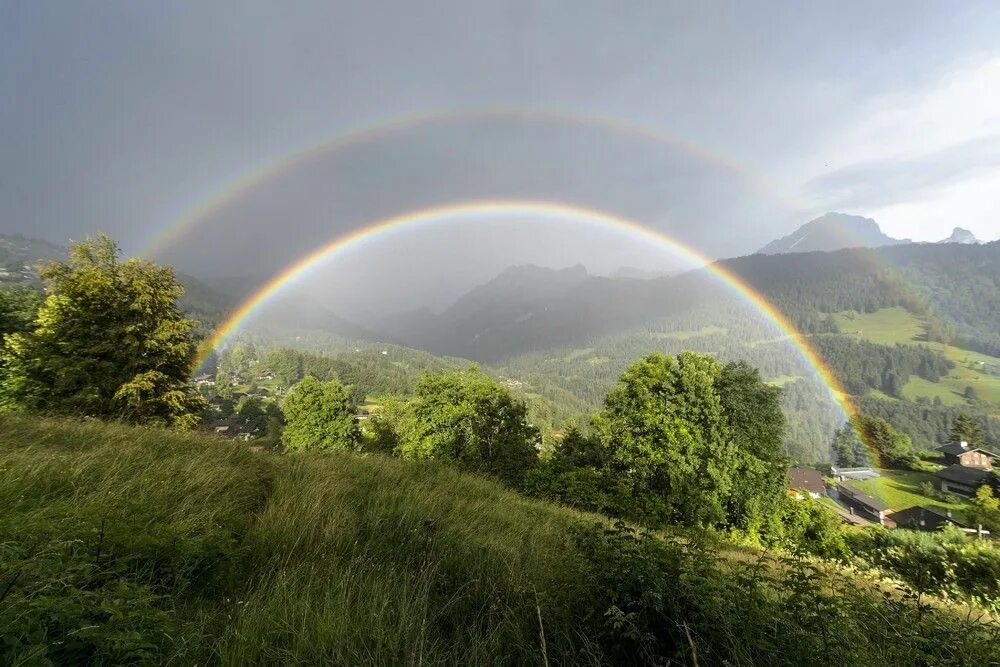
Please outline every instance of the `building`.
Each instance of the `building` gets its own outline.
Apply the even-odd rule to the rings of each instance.
[[[998,455],[994,453],[981,448],[970,447],[966,441],[960,441],[940,446],[935,450],[942,453],[946,464],[991,470]]]
[[[992,470],[976,467],[971,467],[958,464],[953,464],[934,473],[939,482],[942,491],[967,496],[973,496],[981,485],[988,482],[992,477]]]
[[[967,528],[952,518],[950,510],[945,514],[920,506],[915,506],[892,513],[892,520],[896,523],[897,527],[929,532],[938,531],[948,524],[961,528]]]
[[[879,472],[869,467],[839,468],[835,467],[831,467],[831,476],[840,482],[848,479],[863,480],[872,479],[880,476]]]
[[[845,483],[839,483],[835,488],[834,497],[851,512],[887,527],[895,527],[895,523],[890,517],[893,511],[890,507],[872,496],[861,491]]]
[[[808,468],[795,467],[788,469],[787,482],[787,489],[794,494],[797,499],[804,499],[803,493],[807,493],[809,497],[816,499],[825,494],[826,488],[822,474],[816,470]]]

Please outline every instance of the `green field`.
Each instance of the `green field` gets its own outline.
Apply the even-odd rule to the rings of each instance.
[[[895,510],[900,510],[919,505],[945,513],[951,509],[956,520],[963,521],[966,502],[946,503],[920,494],[920,483],[928,481],[934,484],[935,478],[931,473],[914,471],[880,470],[882,476],[871,480],[850,480],[849,484],[875,497]]]
[[[0,414],[0,664],[206,664],[239,665],[305,664],[508,665],[608,664],[805,665],[826,649],[826,628],[836,627],[836,644],[825,655],[829,664],[943,664],[946,656],[960,655],[971,664],[993,664],[999,658],[992,625],[969,623],[963,609],[942,601],[920,607],[837,565],[780,560],[697,531],[637,538],[629,529],[611,529],[609,520],[523,497],[496,483],[440,464],[345,454],[256,454],[240,443],[158,430]],[[802,623],[803,612],[823,609],[817,623]],[[923,638],[933,630],[940,636],[929,648]]]
[[[912,377],[902,390],[903,396],[911,401],[921,396],[931,400],[939,396],[945,405],[959,405],[967,403],[964,394],[966,387],[970,386],[974,389],[977,399],[989,403],[1000,404],[1000,358],[987,355],[936,342],[927,342],[920,339],[923,330],[920,318],[899,307],[879,310],[873,313],[842,312],[834,315],[842,335],[854,336],[874,343],[886,345],[904,344],[909,345],[920,345],[939,352],[955,364],[951,372],[937,383],[931,383],[920,378]]]
[[[706,336],[717,335],[728,335],[729,329],[716,326],[705,326],[698,330],[694,331],[681,331],[655,332],[652,334],[653,338],[661,340],[671,340],[684,341]]]

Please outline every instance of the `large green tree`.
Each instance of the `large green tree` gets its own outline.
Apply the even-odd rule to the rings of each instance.
[[[785,430],[785,418],[781,408],[781,389],[764,382],[757,369],[742,361],[726,364],[715,380],[715,388],[719,395],[730,436],[730,442],[735,451],[736,467],[732,475],[733,489],[726,507],[727,522],[731,525],[756,534],[763,529],[764,524],[778,512],[778,503],[784,495],[788,465],[782,446]]]
[[[595,418],[594,425],[610,455],[611,465],[630,493],[625,512],[646,521],[737,528],[757,532],[770,519],[783,492],[787,463],[781,453],[784,421],[779,404],[779,391],[764,384],[756,370],[740,362],[724,366],[710,357],[685,351],[675,357],[655,353],[629,366],[606,399],[604,408]]]
[[[525,472],[537,460],[538,430],[528,423],[526,406],[514,398],[507,389],[473,366],[465,371],[436,374],[426,373],[418,383],[412,405],[416,425],[411,435],[399,444],[399,453],[406,458],[425,458],[451,461],[468,470],[494,475],[509,483],[519,483]]]
[[[103,235],[71,245],[66,261],[48,263],[39,272],[47,293],[29,330],[5,336],[2,357],[6,372],[0,382],[0,406],[6,409],[42,411],[187,427],[195,425],[204,402],[187,381],[196,346],[194,331],[195,322],[183,316],[177,302],[183,291],[171,269],[138,259],[121,260],[119,248],[109,237]]]
[[[727,503],[733,489],[732,473],[736,464],[735,451],[720,397],[713,386],[723,367],[713,358],[686,352],[675,357],[656,353],[637,361],[625,371],[606,399],[604,408],[595,418],[595,426],[605,446],[611,451],[613,464],[632,486],[633,513],[648,521],[665,521],[694,525],[719,525],[725,523]]]
[[[346,388],[336,380],[322,382],[311,376],[307,376],[292,389],[282,405],[285,423],[281,438],[286,448],[292,450],[319,449],[345,451],[357,451],[361,442],[361,435],[356,423],[354,407]]]

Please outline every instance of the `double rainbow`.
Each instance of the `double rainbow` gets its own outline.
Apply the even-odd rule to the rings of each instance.
[[[630,219],[598,210],[554,202],[513,200],[487,200],[451,204],[413,211],[378,221],[341,236],[294,262],[272,278],[241,304],[228,318],[202,345],[194,363],[195,370],[203,365],[208,355],[221,346],[252,315],[285,288],[300,280],[322,264],[347,251],[384,238],[399,230],[459,219],[491,218],[513,215],[575,221],[585,224],[616,229],[635,237],[647,240],[696,265],[700,265],[753,306],[780,329],[829,389],[831,396],[842,409],[847,418],[858,416],[858,410],[834,373],[808,340],[783,313],[741,278],[723,265],[713,262],[696,250],[659,231],[644,226]]]

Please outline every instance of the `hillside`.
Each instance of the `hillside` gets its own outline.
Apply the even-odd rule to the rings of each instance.
[[[779,567],[707,535],[637,537],[627,530],[609,530],[599,518],[525,499],[492,483],[442,466],[344,455],[264,455],[234,443],[155,430],[0,415],[0,501],[0,663],[154,663],[529,664],[676,662],[707,664],[931,664],[957,656],[970,665],[999,660],[996,625],[971,621],[945,605],[924,606],[889,594],[838,570],[791,559]]]
[[[822,251],[827,252],[848,248],[863,247],[872,248],[891,245],[910,243],[909,239],[895,239],[884,234],[876,222],[869,218],[839,213],[828,213],[803,225],[791,234],[771,242],[759,250],[758,254],[780,254]]]

